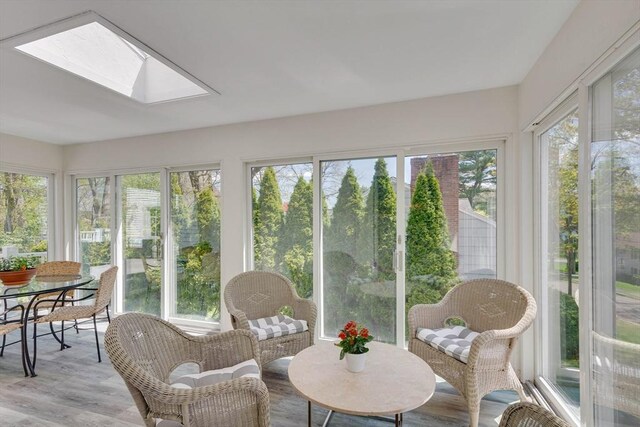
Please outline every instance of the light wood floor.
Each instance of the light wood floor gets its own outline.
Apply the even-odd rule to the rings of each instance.
[[[4,427],[17,426],[144,426],[123,382],[111,365],[103,348],[103,362],[98,364],[93,331],[86,330],[77,335],[71,331],[67,331],[66,340],[73,348],[62,351],[51,336],[38,339],[38,349],[37,378],[24,378],[19,355],[19,344],[7,347],[4,357],[0,359],[0,425]],[[281,359],[267,366],[264,373],[264,380],[270,392],[271,406],[271,418],[273,427],[291,427],[306,426],[307,406],[306,401],[297,395],[288,382],[287,371],[289,360]],[[468,425],[468,418],[464,401],[447,383],[439,383],[435,394],[428,403],[404,416],[405,426],[434,426],[443,427]],[[497,426],[500,415],[508,405],[518,399],[516,392],[495,392],[483,399],[481,410],[481,426]],[[329,425],[333,427],[370,426],[388,427],[393,424],[377,420],[336,414]],[[314,426],[321,426],[326,414],[324,409],[314,407]],[[103,323],[98,325],[102,331],[107,325]]]

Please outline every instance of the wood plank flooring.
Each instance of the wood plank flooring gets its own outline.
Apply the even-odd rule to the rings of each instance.
[[[123,382],[111,365],[102,346],[103,362],[98,364],[93,331],[86,330],[77,335],[72,331],[67,331],[66,338],[72,348],[61,351],[53,338],[49,336],[41,337],[38,341],[37,378],[24,378],[19,354],[19,344],[7,347],[4,357],[0,358],[0,427],[19,426],[66,427],[79,426],[100,427],[104,426],[123,427],[144,425]],[[266,367],[263,378],[270,392],[272,427],[292,427],[307,426],[307,403],[292,389],[287,376],[288,359],[280,359]],[[428,403],[404,416],[405,426],[434,426],[443,427],[468,425],[468,417],[464,400],[447,384],[443,382],[438,384],[435,394]],[[497,426],[501,414],[509,403],[519,400],[515,392],[497,392],[489,395],[482,402],[480,423],[484,426]],[[394,424],[379,420],[335,414],[330,423],[332,427],[388,427]],[[313,406],[314,426],[322,426],[327,410]],[[99,323],[101,338],[107,323]]]

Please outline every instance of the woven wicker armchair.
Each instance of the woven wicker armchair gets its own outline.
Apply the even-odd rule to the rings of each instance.
[[[544,408],[535,404],[527,402],[522,402],[509,406],[503,413],[499,427],[571,427],[568,423]]]
[[[241,377],[215,384],[187,389],[170,387],[169,378],[174,369],[184,363],[197,363],[202,371],[225,368],[253,358],[259,363],[259,351],[256,338],[249,331],[230,331],[208,336],[191,336],[169,323],[153,316],[139,313],[130,313],[119,316],[109,325],[105,337],[105,347],[114,367],[124,380],[147,427],[156,427],[156,419],[176,421],[187,427],[225,426],[265,427],[270,425],[269,395],[265,384],[258,378]]]
[[[295,355],[302,350],[313,345],[317,312],[316,306],[313,302],[299,297],[292,283],[285,277],[276,273],[269,272],[249,271],[236,276],[225,286],[224,297],[226,306],[231,316],[232,326],[236,329],[250,330],[249,320],[263,318],[277,315],[283,307],[291,307],[293,311],[293,318],[306,321],[308,325],[308,331],[268,339],[259,342],[261,354],[261,362],[263,366],[278,358]]]
[[[526,400],[522,386],[509,361],[511,353],[517,339],[532,323],[536,313],[536,303],[532,296],[521,287],[504,281],[481,279],[466,282],[455,286],[438,304],[413,306],[409,311],[408,316],[410,334],[409,351],[419,356],[429,364],[435,373],[442,377],[460,392],[467,401],[470,417],[470,425],[474,427],[478,425],[480,402],[483,396],[495,390],[504,389],[516,390],[522,400]],[[472,343],[466,364],[416,338],[417,328],[446,328],[446,321],[453,318],[461,318],[469,329],[479,333]]]

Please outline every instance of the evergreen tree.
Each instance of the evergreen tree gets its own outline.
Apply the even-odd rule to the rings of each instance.
[[[410,279],[416,276],[432,275],[442,280],[449,281],[456,278],[455,261],[449,247],[449,239],[446,218],[442,201],[442,196],[431,163],[427,163],[424,170],[417,176],[408,219],[406,247],[407,251],[407,274]]]
[[[375,171],[367,197],[364,219],[359,235],[358,260],[361,264],[371,266],[374,276],[378,279],[389,279],[394,276],[393,265],[393,256],[396,244],[395,240],[396,234],[396,194],[384,158],[379,158],[375,165]]]
[[[279,246],[281,265],[280,270],[283,274],[290,278],[296,286],[299,295],[304,298],[308,298],[312,295],[313,283],[313,230],[312,226],[313,210],[313,196],[312,185],[300,176],[295,186],[289,202],[286,218]]]
[[[329,231],[326,236],[326,248],[331,251],[337,251],[350,255],[355,259],[357,253],[356,249],[358,232],[364,216],[364,200],[360,186],[357,181],[353,168],[349,166],[343,178],[333,210],[331,224]]]
[[[284,218],[281,195],[273,167],[267,167],[260,183],[260,190],[258,200],[257,219],[253,221],[258,223],[254,230],[254,267],[258,270],[266,270],[273,271],[276,267],[276,254],[278,242],[283,224]]]
[[[196,195],[196,203],[195,210],[200,242],[205,241],[209,243],[213,251],[219,252],[220,232],[220,210],[218,200],[211,187],[206,187]]]

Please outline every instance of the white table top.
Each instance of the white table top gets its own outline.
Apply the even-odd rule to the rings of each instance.
[[[419,357],[405,350],[391,345],[374,342],[367,345],[371,349],[367,354],[366,367],[361,373],[351,373],[347,369],[345,360],[339,360],[340,349],[330,342],[322,341],[297,354],[290,363],[288,371],[290,382],[297,391],[308,400],[324,408],[347,414],[369,416],[392,415],[410,411],[426,403],[433,395],[435,388],[435,376],[431,368]]]

